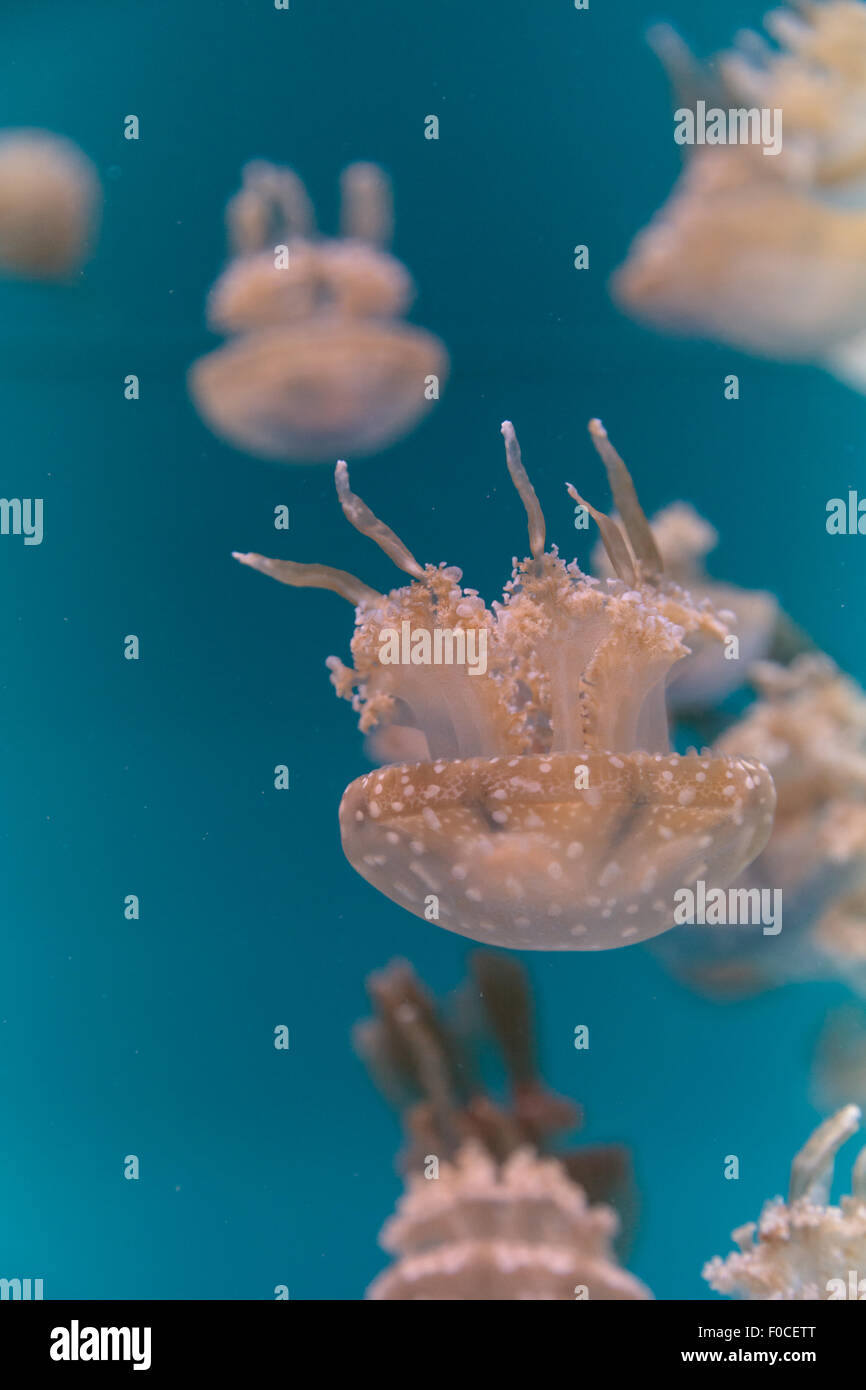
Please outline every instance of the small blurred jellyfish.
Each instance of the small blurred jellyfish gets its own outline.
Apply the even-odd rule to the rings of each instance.
[[[317,462],[345,453],[357,456],[375,453],[408,433],[431,407],[449,373],[447,354],[437,337],[402,320],[415,294],[406,267],[384,250],[392,231],[391,187],[385,173],[372,163],[351,165],[342,173],[342,233],[339,239],[318,238],[307,190],[294,172],[259,161],[244,166],[242,188],[228,203],[227,218],[232,259],[212,289],[206,310],[210,328],[231,335],[227,344],[192,364],[188,387],[201,416],[216,433],[239,448],[268,459]]]
[[[475,590],[461,588],[462,571],[444,564],[421,566],[398,537],[350,489],[346,464],[336,465],[337,493],[347,520],[382,549],[413,582],[384,596],[344,571],[247,554],[235,558],[289,585],[331,588],[355,606],[354,670],[330,657],[333,686],[359,714],[361,731],[398,730],[396,738],[377,744],[386,754],[409,747],[416,759],[387,765],[351,783],[339,808],[343,849],[350,863],[375,888],[417,916],[474,939],[522,950],[596,950],[627,946],[665,931],[674,923],[674,890],[701,877],[723,888],[761,851],[770,833],[775,798],[771,777],[760,762],[737,756],[670,752],[665,682],[695,633],[721,642],[727,630],[706,599],[699,601],[662,573],[662,563],[627,470],[599,421],[591,422],[591,437],[606,467],[623,526],[569,494],[596,519],[616,577],[602,583],[545,548],[545,521],[510,422],[503,424],[507,466],[528,517],[531,556],[516,564],[501,601],[488,609]]]
[[[668,200],[636,240],[611,285],[614,298],[630,315],[663,331],[714,339],[763,357],[820,364],[858,389],[866,390],[866,6],[846,0],[806,5],[799,16],[781,8],[767,16],[766,26],[781,46],[775,50],[754,34],[741,35],[735,52],[721,56],[713,72],[701,69],[672,30],[659,26],[650,37],[670,71],[684,111],[709,94],[705,107],[747,118],[749,112],[780,112],[785,126],[780,152],[768,156],[760,143],[709,143],[689,147],[686,168]]]
[[[789,979],[841,977],[859,989],[866,989],[866,695],[825,656],[801,654],[787,667],[761,662],[750,675],[760,696],[717,742],[717,751],[759,759],[770,769],[777,792],[776,815],[768,844],[735,885],[749,894],[780,891],[784,914],[782,931],[765,934],[761,926],[682,926],[667,936],[657,951],[678,975],[704,992],[722,997],[749,993]]]
[[[723,644],[705,638],[699,631],[689,636],[686,643],[692,654],[673,669],[668,685],[669,708],[674,712],[710,710],[745,681],[745,673],[756,661],[770,654],[784,620],[777,599],[768,592],[746,590],[713,579],[705,572],[704,559],[718,545],[718,533],[688,503],[678,502],[665,508],[651,519],[651,528],[663,562],[665,574],[688,591],[696,602],[706,598],[737,639],[736,659],[730,659]],[[613,575],[603,546],[597,545],[593,552],[593,571],[606,579]]]
[[[382,1232],[381,1245],[395,1260],[372,1284],[366,1296],[374,1300],[638,1300],[652,1296],[618,1261],[613,1244],[621,1223],[610,1201],[630,1209],[633,1202],[628,1154],[617,1146],[564,1150],[550,1148],[553,1137],[576,1127],[579,1108],[546,1089],[538,1074],[531,998],[524,969],[508,958],[481,952],[471,958],[471,976],[448,1016],[435,1003],[407,963],[397,962],[371,976],[367,986],[377,1017],[356,1028],[356,1046],[387,1098],[401,1110],[408,1141],[401,1163],[408,1188]],[[479,1055],[489,1041],[495,1042],[506,1072],[508,1103],[497,1101],[483,1078]]]
[[[41,130],[20,129],[0,132],[0,271],[27,279],[46,280],[62,279],[79,269],[91,250],[100,215],[102,196],[98,176],[92,163],[74,143],[60,136]]]
[[[839,1206],[828,1205],[835,1157],[839,1149],[860,1128],[860,1109],[851,1103],[820,1124],[793,1161],[787,1204],[780,1196],[766,1203],[758,1221],[735,1230],[732,1237],[740,1249],[723,1260],[717,1255],[704,1266],[703,1276],[715,1291],[754,1301],[832,1301],[845,1298],[866,1299],[866,1279],[860,1280],[866,1270],[866,1149],[862,1150],[853,1167],[851,1195],[842,1196]],[[855,1274],[852,1288],[850,1272]]]

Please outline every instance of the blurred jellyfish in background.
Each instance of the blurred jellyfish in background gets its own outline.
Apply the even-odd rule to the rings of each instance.
[[[98,175],[91,162],[73,142],[50,132],[34,129],[0,131],[0,272],[35,280],[62,280],[77,271],[89,255],[98,227],[102,198]]]
[[[772,832],[766,846],[730,887],[746,901],[759,902],[761,894],[780,893],[782,930],[764,932],[762,924],[736,925],[712,922],[676,927],[653,940],[652,950],[674,974],[700,992],[720,1000],[738,998],[793,979],[839,978],[866,995],[866,693],[812,645],[771,594],[739,588],[707,575],[703,561],[717,541],[716,532],[687,503],[677,502],[655,515],[650,526],[666,572],[697,601],[708,600],[730,633],[724,644],[708,641],[699,628],[683,637],[690,654],[672,669],[667,694],[680,744],[697,730],[712,744],[714,753],[746,758],[769,768],[777,798]],[[593,554],[594,572],[608,579],[614,571],[606,552],[598,545]],[[742,698],[749,691],[753,701],[742,711]],[[738,639],[734,653],[729,650],[731,635]],[[739,691],[736,705],[727,699]]]
[[[748,894],[780,890],[784,916],[780,932],[765,933],[761,926],[696,925],[679,927],[658,945],[658,953],[679,976],[703,992],[723,998],[750,993],[790,979],[837,977],[866,992],[866,694],[827,658],[818,654],[799,654],[788,667],[760,662],[750,675],[759,697],[717,742],[718,750],[761,759],[771,771],[778,795],[775,818],[768,845],[735,884]]]
[[[846,1101],[851,1101],[866,1110],[866,1010],[859,1004],[850,1003],[833,1010],[827,1018],[819,1038],[812,1069],[812,1089],[814,1104],[821,1110],[837,1108]]]
[[[755,129],[748,143],[693,144],[686,149],[686,168],[666,203],[636,239],[612,282],[613,299],[629,314],[664,332],[710,338],[774,360],[817,362],[858,389],[866,390],[866,7],[857,0],[817,0],[794,12],[776,9],[764,21],[778,47],[748,32],[738,37],[737,47],[704,70],[673,31],[662,25],[651,32],[651,41],[671,73],[680,109],[741,115],[781,112],[781,148],[769,155]]]
[[[345,857],[374,887],[418,917],[485,943],[533,950],[596,950],[623,947],[665,931],[674,924],[674,889],[701,876],[720,886],[730,883],[763,848],[770,833],[775,796],[768,770],[753,760],[692,749],[683,757],[670,750],[665,681],[675,664],[690,657],[687,641],[693,633],[721,642],[728,631],[706,599],[697,600],[666,575],[626,467],[597,420],[590,435],[606,467],[623,526],[568,492],[597,520],[615,577],[602,583],[545,548],[546,524],[510,422],[503,423],[507,467],[527,514],[531,555],[515,565],[501,600],[488,609],[475,590],[461,588],[462,570],[442,564],[422,566],[398,537],[350,489],[347,465],[337,464],[336,491],[347,520],[377,544],[413,582],[383,596],[350,574],[328,567],[236,553],[237,560],[289,585],[332,589],[355,606],[354,668],[329,658],[334,688],[360,715],[361,732],[394,730],[376,745],[387,757],[419,753],[419,761],[390,764],[351,783],[339,808]]]
[[[395,1260],[371,1285],[366,1297],[376,1300],[637,1300],[652,1295],[620,1265],[613,1247],[621,1222],[609,1201],[634,1213],[629,1157],[617,1146],[562,1150],[551,1142],[579,1122],[577,1106],[545,1089],[537,1070],[531,997],[523,967],[503,956],[479,952],[471,958],[471,976],[448,1015],[439,1008],[406,962],[396,962],[367,980],[376,1016],[356,1028],[356,1046],[386,1097],[400,1109],[408,1142],[400,1162],[408,1185],[380,1240]],[[495,1042],[505,1069],[508,1099],[498,1101],[482,1076],[481,1055],[484,1043]]]
[[[856,208],[866,207],[866,5],[856,0],[801,0],[796,11],[780,7],[765,15],[764,26],[777,45],[774,49],[756,33],[747,30],[738,35],[734,49],[719,56],[718,67],[726,88],[739,104],[784,110],[783,166],[790,183],[799,183],[826,201]],[[662,27],[658,37],[662,48],[671,40]],[[672,43],[668,48],[674,71],[677,65]]]
[[[293,171],[257,160],[244,166],[242,187],[228,203],[227,216],[231,260],[208,296],[207,322],[214,331],[231,335],[227,344],[195,362],[189,372],[189,391],[203,419],[217,434],[239,448],[266,459],[313,462],[375,453],[408,433],[431,407],[448,375],[448,357],[435,336],[402,320],[415,294],[406,268],[385,250],[392,233],[391,184],[376,164],[351,164],[341,176],[342,221],[340,238],[318,237],[312,207],[303,183]]]
[[[793,1160],[788,1201],[778,1197],[766,1203],[757,1223],[751,1223],[733,1232],[733,1238],[740,1250],[723,1259],[715,1256],[704,1268],[703,1275],[715,1291],[751,1300],[830,1301],[847,1298],[866,1299],[866,1279],[860,1279],[866,1267],[866,1149],[862,1150],[853,1167],[851,1194],[842,1197],[839,1206],[828,1205],[836,1153],[860,1127],[861,1115],[857,1105],[849,1104],[821,1124]]]
[[[669,708],[674,712],[690,711],[704,716],[742,684],[751,665],[772,652],[790,627],[777,599],[768,592],[746,590],[711,578],[706,572],[703,560],[718,544],[718,533],[686,502],[675,502],[651,518],[651,529],[663,561],[665,574],[689,592],[695,601],[707,600],[737,639],[737,657],[733,660],[726,655],[726,645],[706,639],[699,631],[689,635],[686,643],[691,654],[673,669],[667,688]],[[606,579],[614,574],[601,543],[592,550],[593,571]]]
[[[719,742],[726,749],[755,750],[760,747],[770,762],[777,788],[777,816],[768,846],[743,876],[751,882],[773,884],[782,889],[794,938],[800,925],[808,920],[808,939],[803,943],[806,972],[839,975],[862,983],[866,973],[866,696],[856,683],[841,673],[827,657],[802,655],[787,669],[768,663],[758,667],[753,676],[761,698]]]

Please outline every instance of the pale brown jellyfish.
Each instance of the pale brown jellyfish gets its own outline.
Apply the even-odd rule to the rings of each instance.
[[[712,707],[745,681],[747,672],[755,662],[768,655],[778,639],[793,633],[792,625],[782,616],[778,600],[768,592],[747,590],[716,580],[706,573],[704,559],[717,545],[718,533],[687,503],[679,502],[666,507],[652,518],[650,524],[667,575],[689,591],[694,600],[708,599],[738,640],[737,659],[727,659],[722,645],[697,633],[686,642],[692,654],[675,668],[668,685],[669,709],[697,711]],[[593,571],[607,578],[612,574],[603,546],[597,545],[593,552]]]
[[[617,1263],[612,1247],[618,1224],[614,1210],[602,1205],[591,1206],[583,1190],[570,1182],[557,1160],[540,1158],[530,1149],[519,1150],[499,1166],[482,1147],[469,1140],[451,1162],[440,1163],[434,1182],[417,1173],[409,1179],[408,1189],[381,1233],[380,1242],[396,1262],[375,1280],[366,1295],[372,1300],[413,1301],[647,1300],[652,1296],[643,1284]]]
[[[101,207],[101,187],[93,164],[73,142],[49,132],[33,128],[0,132],[0,270],[28,279],[63,279],[79,268],[87,257],[95,235]]]
[[[249,555],[235,557],[289,585],[331,588],[355,605],[354,670],[330,657],[333,684],[359,713],[362,732],[392,726],[415,729],[426,738],[426,757],[380,768],[348,786],[339,811],[346,858],[368,882],[409,911],[465,936],[513,948],[546,950],[603,949],[628,945],[665,931],[673,922],[674,892],[700,878],[723,887],[759,853],[770,832],[774,801],[772,781],[762,764],[738,757],[671,753],[664,688],[671,669],[688,654],[687,639],[698,630],[721,639],[726,630],[711,608],[662,575],[657,550],[628,473],[597,420],[590,432],[606,466],[623,526],[592,508],[617,576],[603,584],[545,548],[545,521],[510,423],[503,424],[508,468],[528,515],[531,557],[516,564],[502,601],[487,609],[475,590],[460,588],[461,570],[419,563],[395,534],[350,491],[347,465],[337,464],[337,491],[346,518],[388,554],[413,582],[384,596],[342,571]]]
[[[866,6],[858,0],[820,0],[800,5],[797,12],[780,7],[765,15],[764,25],[777,46],[772,47],[750,30],[738,35],[735,48],[717,59],[727,90],[738,102],[784,111],[783,166],[789,179],[809,185],[816,194],[852,206],[862,206],[866,197]]]
[[[343,453],[372,454],[406,434],[430,407],[447,377],[448,358],[438,338],[402,320],[415,292],[407,269],[384,249],[392,230],[390,183],[382,170],[371,164],[352,164],[342,175],[342,226],[339,240],[317,237],[308,192],[294,172],[258,161],[244,167],[242,188],[229,203],[227,214],[232,259],[210,293],[207,318],[211,329],[233,335],[227,344],[194,363],[189,374],[190,392],[202,417],[220,436],[251,453],[278,460],[319,461]]]
[[[763,173],[751,154],[720,148],[694,155],[667,203],[634,242],[625,263],[614,276],[611,289],[618,304],[634,317],[666,332],[714,339],[760,356],[787,361],[818,362],[848,380],[854,370],[849,361],[854,343],[866,329],[866,214],[829,208],[788,186],[781,177]]]
[[[757,664],[750,677],[760,697],[717,741],[717,751],[758,759],[770,769],[778,798],[772,834],[765,848],[735,885],[747,891],[780,892],[784,910],[783,927],[779,934],[764,934],[762,928],[682,927],[659,943],[659,951],[675,972],[705,992],[724,996],[752,992],[792,978],[840,977],[866,991],[866,697],[860,687],[820,654],[800,654],[787,668],[767,662]]]
[[[833,116],[835,63],[844,61],[845,43],[828,45],[816,91],[803,91],[800,52],[795,59],[747,41],[741,53],[720,60],[721,87],[714,110],[742,112],[746,76],[757,74],[771,111],[782,110],[784,135],[780,154],[766,157],[756,143],[691,146],[685,170],[666,203],[633,242],[626,261],[611,280],[614,300],[632,316],[665,332],[715,339],[754,354],[785,361],[817,362],[859,389],[866,389],[866,222],[855,171],[844,172],[847,158],[838,142],[818,132],[822,111],[844,144],[852,131],[851,102]],[[694,92],[702,77],[668,30],[656,46],[672,68],[676,86]],[[852,77],[859,113],[857,143],[866,151],[866,81]],[[862,5],[810,5],[805,29],[825,11],[864,10]],[[783,19],[778,33],[800,32]],[[837,205],[846,193],[853,207]]]
[[[724,1260],[717,1256],[707,1263],[702,1274],[715,1291],[755,1301],[830,1301],[841,1298],[866,1296],[866,1282],[862,1293],[850,1292],[850,1271],[866,1271],[866,1149],[862,1150],[853,1167],[851,1195],[843,1196],[838,1206],[828,1205],[836,1152],[860,1127],[861,1115],[857,1105],[847,1105],[819,1126],[793,1161],[788,1202],[779,1197],[765,1204],[759,1220],[732,1232],[739,1249]]]
[[[793,960],[784,952],[765,952],[766,968],[799,975],[842,975],[854,982],[866,979],[866,695],[826,657],[803,655],[787,669],[762,663],[753,676],[762,698],[720,741],[721,748],[754,757],[759,746],[774,775],[778,796],[776,820],[769,843],[745,875],[749,883],[770,884],[783,890],[792,941],[806,933]]]
[[[525,972],[511,958],[478,952],[471,958],[471,976],[448,1016],[429,995],[408,964],[396,961],[367,981],[376,1016],[356,1029],[356,1044],[386,1096],[401,1109],[410,1143],[401,1158],[408,1189],[382,1233],[381,1243],[397,1260],[374,1281],[367,1296],[379,1300],[643,1299],[651,1296],[619,1263],[612,1246],[621,1222],[608,1202],[630,1205],[631,1186],[627,1155],[617,1146],[551,1150],[552,1136],[575,1127],[579,1108],[545,1088],[538,1074],[531,999]],[[489,1036],[495,1041],[505,1064],[509,1095],[506,1103],[496,1100],[482,1077],[478,1056]]]

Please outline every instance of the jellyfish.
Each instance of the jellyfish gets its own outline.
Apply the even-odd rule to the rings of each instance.
[[[777,157],[767,157],[754,144],[696,145],[669,199],[634,242],[611,284],[614,299],[628,314],[664,332],[708,338],[775,360],[818,363],[856,388],[866,391],[866,67],[863,41],[865,6],[846,2],[809,5],[800,18],[779,10],[766,22],[784,46],[780,54],[752,36],[719,62],[720,103],[739,114],[746,93],[768,109],[783,111],[786,143]],[[655,42],[682,95],[714,80],[700,71],[673,32],[663,29]],[[859,36],[854,46],[841,37],[846,26]]]
[[[728,659],[725,649],[716,641],[705,639],[699,631],[688,643],[692,654],[674,668],[668,686],[668,703],[672,712],[688,711],[701,712],[714,707],[745,681],[745,672],[785,642],[795,641],[793,624],[781,613],[779,602],[770,592],[747,590],[713,579],[706,573],[703,561],[718,543],[718,532],[687,503],[679,502],[665,508],[651,519],[651,528],[667,574],[698,600],[707,598],[737,639],[737,660]],[[607,579],[612,573],[603,546],[597,545],[593,552],[593,570]],[[806,640],[799,634],[795,637],[798,644]]]
[[[316,462],[342,454],[373,454],[409,432],[436,400],[449,371],[446,351],[437,337],[402,320],[415,294],[406,268],[384,249],[392,230],[390,183],[382,170],[371,164],[350,165],[342,175],[342,225],[340,238],[325,239],[315,235],[312,207],[302,182],[292,171],[255,160],[244,167],[242,188],[228,203],[227,218],[232,258],[210,293],[206,315],[212,330],[230,335],[227,343],[192,364],[188,386],[200,415],[217,434],[238,447],[266,459]]]
[[[675,889],[701,878],[724,887],[761,851],[771,830],[775,794],[768,770],[753,759],[692,751],[681,757],[670,749],[664,687],[674,665],[689,654],[688,639],[697,632],[722,640],[727,629],[710,607],[664,576],[658,551],[626,468],[599,421],[591,422],[591,436],[607,470],[623,526],[588,505],[569,483],[569,494],[596,519],[616,577],[603,583],[545,548],[545,521],[510,422],[502,424],[508,469],[527,513],[531,555],[515,565],[501,602],[487,608],[476,590],[461,588],[462,571],[444,564],[421,566],[402,541],[352,492],[345,462],[336,466],[337,495],[347,520],[387,554],[412,582],[384,596],[344,571],[236,552],[236,559],[289,585],[331,589],[355,605],[354,669],[330,657],[331,682],[360,716],[361,732],[396,726],[424,734],[426,757],[383,766],[351,783],[342,797],[339,825],[348,862],[375,888],[417,916],[469,938],[513,948],[539,950],[607,949],[645,940],[673,925]]]
[[[701,990],[722,997],[752,992],[789,979],[840,978],[866,991],[866,694],[823,653],[800,653],[787,668],[772,662],[757,663],[750,676],[759,697],[716,743],[716,751],[759,759],[770,769],[778,797],[770,841],[737,882],[744,891],[779,890],[784,906],[784,925],[779,935],[735,927],[680,927],[658,943],[658,952],[677,974]]]
[[[453,1161],[440,1163],[436,1182],[415,1173],[394,1214],[384,1227],[379,1241],[396,1261],[371,1284],[367,1298],[383,1301],[482,1301],[575,1300],[635,1301],[652,1298],[645,1286],[616,1262],[611,1242],[618,1226],[614,1210],[603,1205],[590,1205],[583,1190],[571,1183],[556,1160],[538,1158],[530,1149],[519,1150],[499,1166],[481,1147],[470,1141],[459,1150]]]
[[[849,1271],[866,1270],[866,1149],[862,1150],[853,1167],[851,1194],[843,1196],[838,1206],[828,1205],[835,1157],[839,1149],[860,1128],[861,1114],[857,1106],[850,1103],[819,1125],[792,1163],[788,1203],[779,1197],[765,1204],[759,1220],[732,1232],[739,1250],[723,1260],[717,1255],[704,1266],[703,1276],[715,1291],[755,1301],[828,1301],[849,1296]],[[853,1298],[866,1297],[866,1281],[862,1294],[855,1289]]]
[[[47,280],[62,279],[79,268],[87,256],[95,235],[101,204],[101,191],[98,176],[91,162],[72,141],[55,134],[33,128],[0,132],[0,270],[27,279]]]
[[[790,180],[808,186],[818,198],[847,207],[866,206],[866,6],[858,0],[814,0],[795,11],[781,7],[766,14],[763,24],[777,45],[774,49],[758,35],[747,30],[738,35],[734,50],[721,54],[717,64],[726,88],[737,101],[783,111],[785,127],[783,165]],[[661,33],[661,48],[667,47],[675,69],[677,61]]]
[[[621,1202],[630,1177],[626,1152],[614,1145],[563,1151],[552,1141],[580,1124],[581,1110],[572,1101],[549,1090],[542,1080],[537,1056],[535,1010],[526,970],[512,958],[478,950],[469,957],[469,976],[445,1007],[435,1002],[408,962],[399,960],[368,976],[367,988],[376,1016],[355,1026],[354,1045],[382,1093],[400,1113],[408,1140],[398,1162],[402,1172],[422,1169],[429,1150],[451,1158],[466,1141],[476,1142],[501,1163],[519,1148],[528,1146],[542,1153],[554,1153],[571,1177],[589,1190],[594,1200]],[[507,1100],[497,1100],[484,1078],[480,1056],[492,1048],[499,1055],[505,1071]]]
[[[356,1028],[356,1046],[384,1093],[401,1110],[408,1141],[400,1160],[407,1188],[382,1233],[381,1244],[396,1259],[372,1284],[366,1297],[376,1300],[411,1300],[644,1299],[652,1296],[620,1263],[614,1244],[624,1227],[611,1201],[632,1216],[632,1185],[627,1153],[616,1145],[562,1150],[553,1140],[577,1124],[579,1108],[545,1088],[538,1071],[532,1001],[525,971],[511,958],[479,951],[470,959],[470,977],[449,1012],[436,1005],[407,962],[397,961],[367,980],[377,1017]],[[505,1103],[495,1098],[483,1077],[478,1055],[486,1041],[494,1041],[504,1063],[509,1095]]]

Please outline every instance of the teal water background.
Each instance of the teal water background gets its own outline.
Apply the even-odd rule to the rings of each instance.
[[[396,1200],[398,1127],[349,1047],[367,972],[403,954],[437,992],[457,984],[471,944],[410,916],[363,884],[341,856],[336,814],[343,787],[368,767],[350,709],[333,698],[323,659],[348,652],[350,609],[333,595],[291,592],[237,568],[229,551],[255,549],[341,565],[380,587],[394,582],[387,561],[342,521],[329,469],[265,464],[219,443],[198,420],[184,392],[187,364],[214,343],[203,326],[203,299],[224,259],[222,211],[244,161],[259,156],[294,165],[308,182],[325,229],[335,226],[337,173],[357,157],[381,161],[396,182],[396,244],[421,287],[413,318],[444,337],[454,375],[433,418],[402,444],[353,468],[353,483],[422,558],[462,565],[468,583],[494,598],[524,545],[524,517],[505,474],[498,423],[513,418],[553,535],[570,553],[575,533],[565,479],[604,503],[606,490],[584,426],[600,414],[633,470],[647,511],[686,495],[721,531],[715,573],[776,592],[789,612],[862,681],[866,547],[824,532],[825,501],[863,483],[866,400],[816,370],[757,362],[724,348],[667,341],[631,324],[611,306],[604,284],[679,169],[665,80],[642,38],[648,21],[669,17],[708,54],[761,16],[755,0],[702,8],[677,0],[653,11],[645,0],[523,3],[294,0],[286,13],[261,0],[6,4],[0,15],[0,126],[40,125],[74,137],[97,163],[107,191],[103,235],[87,273],[71,288],[0,282],[0,493],[46,500],[43,546],[0,537],[0,866],[0,1276],[43,1277],[46,1297],[269,1298],[280,1283],[296,1298],[356,1299],[383,1262],[376,1233]],[[661,1298],[707,1298],[700,1267],[787,1182],[788,1162],[817,1119],[807,1087],[811,1051],[827,1007],[847,996],[843,985],[792,985],[738,1006],[711,1006],[672,981],[644,949],[529,957],[547,1080],[585,1105],[585,1139],[624,1142],[633,1150],[643,1205],[631,1266]],[[291,507],[291,535],[274,537],[273,508]],[[125,894],[141,895],[141,921],[123,920]],[[291,767],[291,791],[273,791],[275,764]],[[123,140],[123,116],[140,116],[141,140]],[[126,633],[142,640],[137,664],[121,656]],[[726,373],[740,375],[740,401],[723,400]],[[740,1155],[740,1181],[723,1180],[725,1155]],[[590,246],[590,271],[572,268],[576,243]],[[275,1025],[291,1028],[289,1053],[273,1050]],[[140,375],[141,400],[124,400],[126,374]],[[572,1047],[578,1023],[590,1025],[590,1052]],[[440,115],[440,141],[422,138],[428,113]],[[126,1154],[139,1155],[140,1181],[123,1179]]]

